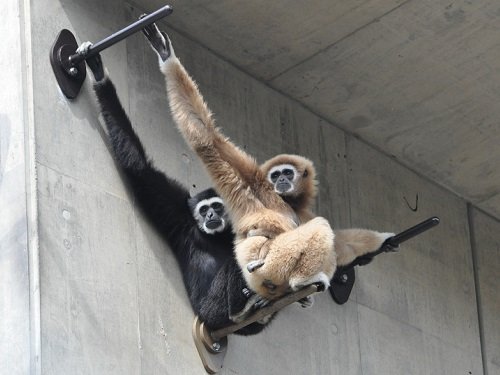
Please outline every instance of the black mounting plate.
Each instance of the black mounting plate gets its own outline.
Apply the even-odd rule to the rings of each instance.
[[[69,56],[75,54],[78,45],[74,36],[68,29],[61,30],[53,44],[50,53],[50,62],[58,84],[61,90],[66,97],[70,99],[76,98],[86,78],[86,70],[85,61],[80,62],[74,66],[70,65]]]
[[[349,268],[335,274],[331,281],[331,284],[329,288],[329,292],[336,303],[341,305],[348,301],[350,295],[355,281],[355,273],[354,268]]]

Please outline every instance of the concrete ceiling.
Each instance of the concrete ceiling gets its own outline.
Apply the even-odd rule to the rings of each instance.
[[[225,0],[179,0],[170,2],[176,11],[167,20],[172,27],[209,48],[244,71],[304,105],[348,132],[357,135],[379,149],[394,156],[406,165],[453,191],[496,217],[500,217],[500,1],[494,0],[259,0],[246,1]],[[165,4],[164,0],[140,0],[141,5],[153,10]]]

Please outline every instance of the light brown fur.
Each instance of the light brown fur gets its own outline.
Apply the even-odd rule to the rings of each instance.
[[[291,288],[296,289],[312,282],[321,281],[327,285],[335,270],[335,255],[333,251],[334,235],[327,220],[318,217],[301,226],[294,209],[275,193],[265,174],[259,167],[255,160],[233,144],[216,128],[212,116],[197,87],[176,57],[172,55],[160,67],[166,78],[168,97],[173,116],[178,128],[186,140],[203,162],[213,181],[216,189],[224,201],[230,213],[235,235],[235,247],[236,257],[250,288],[268,299],[276,299]],[[249,262],[258,259],[265,259],[264,265],[252,273],[248,272],[246,267]],[[304,165],[313,164],[303,157]],[[269,283],[274,284],[277,288],[268,288]],[[298,163],[301,157],[295,156]]]
[[[274,157],[261,164],[260,168],[266,177],[273,167],[286,164],[293,165],[301,175],[307,170],[307,177],[299,179],[293,191],[281,197],[294,209],[301,223],[305,223],[316,216],[310,209],[316,196],[317,192],[316,173],[312,162],[300,156],[287,154],[282,154]],[[334,244],[334,252],[336,255],[336,266],[344,266],[353,262],[355,258],[375,251],[379,249],[386,239],[394,235],[394,233],[381,232],[365,229],[338,229],[334,230],[335,239]]]

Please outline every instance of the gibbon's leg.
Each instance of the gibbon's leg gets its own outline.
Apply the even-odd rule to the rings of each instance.
[[[202,299],[199,314],[200,319],[212,330],[220,329],[236,322],[235,317],[241,316],[242,320],[251,314],[254,310],[255,301],[259,301],[257,297],[252,298],[252,293],[248,294],[245,292],[246,284],[241,276],[239,267],[235,261],[231,258],[222,268],[215,277],[209,290],[206,296]],[[235,332],[241,335],[248,335],[255,334],[264,329],[266,322],[255,322]]]
[[[248,299],[246,304],[244,308],[240,311],[234,314],[230,315],[231,320],[236,323],[238,323],[246,319],[257,310],[264,307],[268,305],[271,301],[267,300],[261,296],[252,291],[247,288],[243,288],[243,292]],[[261,319],[256,322],[260,324],[265,324],[269,323],[271,319],[276,315],[274,314],[270,314]],[[304,307],[302,299],[298,301]]]
[[[344,266],[353,262],[356,258],[373,252],[378,250],[384,242],[387,239],[395,235],[394,233],[371,231],[373,230],[359,229],[342,229],[334,231],[335,235],[335,241],[334,246],[337,257],[337,266]]]

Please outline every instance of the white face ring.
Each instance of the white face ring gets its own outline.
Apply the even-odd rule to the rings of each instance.
[[[201,206],[206,205],[210,206],[214,203],[220,203],[225,207],[223,200],[219,197],[213,197],[208,199],[205,199],[197,203],[194,209],[194,216],[198,224],[199,228],[203,231],[208,234],[212,234],[223,231],[226,226],[226,221],[224,217],[225,215],[221,216],[220,218],[222,222],[220,226],[214,229],[207,228],[205,224],[205,219],[199,214],[199,210]]]
[[[269,170],[267,177],[268,181],[275,186],[271,179],[271,175],[275,172],[277,171],[281,173],[285,169],[290,169],[294,172],[294,176],[292,180],[292,185],[287,191],[283,192],[278,191],[274,186],[274,191],[279,194],[287,193],[295,189],[295,184],[299,178],[299,174],[294,166],[290,164],[281,164],[273,167]]]

